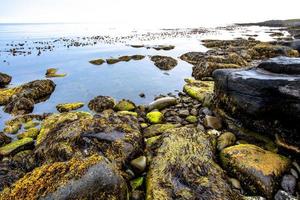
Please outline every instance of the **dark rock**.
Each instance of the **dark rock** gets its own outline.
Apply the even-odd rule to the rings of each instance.
[[[11,138],[4,134],[5,133],[0,132],[0,147],[11,142]]]
[[[3,87],[7,85],[11,82],[12,77],[6,74],[0,72],[0,87]]]
[[[223,199],[241,199],[241,196],[237,192],[233,191],[227,182],[223,170],[216,164],[214,154],[215,151],[214,138],[202,132],[198,132],[195,128],[187,128],[185,127],[168,130],[155,142],[148,148],[148,151],[153,151],[154,158],[153,156],[147,175],[147,181],[146,185],[147,189],[146,198],[155,200],[166,199],[208,199],[212,200]]]
[[[23,97],[18,98],[18,97],[11,99],[11,102],[6,105],[3,110],[5,111],[3,112],[10,113],[16,115],[18,115],[27,114],[32,112],[34,108],[34,103],[35,103],[32,99]]]
[[[300,130],[300,124],[298,123],[300,119],[300,83],[299,68],[300,59],[294,58],[281,57],[268,60],[264,62],[257,67],[243,70],[217,70],[214,72],[215,86],[215,93],[218,106],[225,109],[228,113],[242,121],[245,126],[258,132],[269,134],[272,133],[279,133],[278,145],[283,146],[299,153],[300,137],[297,130]],[[284,146],[283,143],[288,143],[288,145]]]
[[[298,198],[293,196],[282,190],[279,190],[274,197],[275,200],[298,200]]]
[[[89,102],[88,106],[90,110],[97,112],[101,112],[108,109],[113,109],[115,105],[115,101],[112,97],[106,96],[97,96]]]
[[[16,182],[12,187],[5,190],[0,194],[1,199],[5,200],[12,199],[81,199],[85,198],[90,199],[116,199],[125,200],[127,196],[127,188],[126,183],[115,166],[108,161],[104,157],[97,155],[93,155],[84,159],[74,158],[66,162],[56,162],[44,165],[35,169]]]
[[[296,185],[297,187],[297,182],[296,178],[292,175],[288,174],[289,175],[284,175],[281,182],[281,186],[284,191],[288,192],[288,193],[293,195],[295,193]]]
[[[162,56],[156,55],[151,57],[151,61],[153,61],[156,67],[157,66],[159,69],[164,70],[169,70],[173,68],[177,65],[177,60],[171,57],[166,56]]]

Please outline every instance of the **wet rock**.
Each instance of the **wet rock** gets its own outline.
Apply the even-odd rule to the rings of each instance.
[[[210,128],[218,130],[222,128],[222,122],[216,117],[211,116],[207,115],[206,115],[203,122],[204,122],[204,126],[208,128]]]
[[[51,164],[47,164],[37,168],[32,171],[19,180],[10,188],[5,189],[0,195],[1,199],[5,200],[12,199],[41,199],[39,198],[48,199],[80,199],[84,198],[93,199],[126,199],[127,193],[127,187],[125,182],[114,165],[108,162],[103,156],[93,155],[85,159],[74,158],[67,162],[55,162]]]
[[[108,109],[113,109],[115,105],[115,101],[112,97],[106,96],[97,96],[89,102],[88,106],[90,110],[97,112],[101,112]]]
[[[0,132],[0,147],[11,142],[11,138],[6,135],[2,132]]]
[[[134,103],[129,100],[124,100],[124,99],[120,101],[115,105],[114,109],[117,111],[130,111],[134,110],[136,106],[135,105]]]
[[[268,43],[261,43],[256,45],[251,49],[251,53],[250,54],[252,58],[257,59],[267,58],[271,58],[279,56],[300,57],[299,56],[299,52],[288,47],[277,45],[272,45]]]
[[[151,111],[155,109],[156,109],[160,110],[177,104],[177,102],[176,98],[172,97],[164,97],[160,98],[150,103],[147,108],[148,108],[149,111]]]
[[[210,101],[212,98],[214,90],[214,82],[212,81],[201,81],[190,79],[185,79],[186,83],[184,86],[183,91],[191,97],[203,103],[204,102],[207,104],[202,106],[209,106],[210,102]]]
[[[21,97],[20,98],[16,97],[11,100],[11,102],[4,106],[3,111],[7,113],[10,113],[14,115],[18,115],[27,114],[32,112],[34,108],[34,100],[29,98]]]
[[[114,58],[109,58],[111,59],[106,59],[107,64],[115,64],[121,61],[121,60]]]
[[[186,117],[186,121],[188,121],[190,123],[196,123],[198,120],[199,119],[195,116],[191,115]]]
[[[163,114],[161,112],[157,111],[154,111],[147,113],[146,117],[149,122],[153,124],[157,124],[162,123],[162,122],[164,118]]]
[[[288,175],[284,175],[281,181],[281,185],[282,189],[288,193],[293,195],[295,192],[296,187],[297,185],[297,181],[295,177],[293,175],[287,174]]]
[[[299,135],[297,131],[300,129],[298,121],[300,120],[300,90],[299,67],[300,59],[296,58],[278,57],[261,63],[258,67],[242,70],[216,70],[214,73],[215,87],[215,91],[218,107],[223,108],[232,116],[242,121],[245,126],[251,129],[265,134],[278,133],[280,137],[276,138],[279,145],[299,153]],[[289,145],[284,145],[285,142]]]
[[[227,69],[236,68],[240,68],[240,66],[235,64],[220,63],[208,62],[203,62],[199,64],[198,64],[193,67],[193,70],[192,75],[195,79],[200,80],[205,77],[209,77],[212,76],[213,71],[214,71],[217,69]]]
[[[3,87],[7,85],[11,82],[12,77],[4,73],[1,73],[0,71],[0,87]]]
[[[65,161],[75,156],[73,155],[82,156],[90,155],[101,151],[105,157],[116,162],[120,167],[140,153],[141,150],[142,136],[139,130],[140,128],[136,117],[129,115],[121,116],[111,110],[108,110],[94,116],[85,112],[70,112],[59,114],[53,114],[47,117],[43,122],[37,140],[38,145],[35,150],[36,156],[42,162],[51,160],[52,161]]]
[[[274,200],[297,200],[298,198],[293,196],[282,190],[279,190],[274,197]]]
[[[191,64],[195,64],[200,63],[204,59],[206,54],[202,52],[189,52],[187,53],[186,53],[180,56],[180,59],[185,61]]]
[[[218,137],[217,144],[217,149],[220,151],[224,149],[226,147],[231,146],[235,144],[236,138],[234,134],[230,132],[224,132],[223,134]]]
[[[29,138],[36,139],[39,133],[39,129],[35,128],[32,128],[28,129],[22,133],[18,134],[18,139],[22,139],[27,137]]]
[[[147,164],[146,159],[146,157],[145,156],[141,156],[131,161],[130,163],[133,167],[137,169],[141,172],[142,172],[144,171],[146,167],[146,162]]]
[[[48,70],[47,68],[46,74],[45,74],[47,78],[60,77],[64,77],[67,75],[65,74],[57,74],[58,69],[56,68],[49,68]]]
[[[56,108],[60,113],[64,112],[68,112],[71,111],[76,110],[83,107],[84,105],[84,103],[80,102],[73,102],[75,103],[70,103],[58,104],[56,107]]]
[[[33,143],[34,143],[32,138],[24,138],[20,140],[17,140],[4,146],[0,148],[0,156],[7,156],[15,154],[23,150],[30,149],[34,148],[33,147]]]
[[[152,160],[147,174],[146,189],[146,199],[212,199],[240,199],[241,197],[235,191],[231,190],[230,186],[227,182],[223,170],[216,164],[214,156],[214,138],[207,135],[202,132],[198,132],[193,128],[177,128],[166,131],[155,143],[158,147],[153,149],[155,155]]]
[[[106,60],[100,59],[95,59],[97,60],[92,60],[88,62],[95,65],[101,65],[106,62],[104,61]]]
[[[141,98],[145,98],[145,94],[144,93],[140,93],[139,95]]]
[[[135,55],[131,56],[131,59],[134,60],[141,60],[145,58],[145,56],[143,55]]]
[[[22,85],[14,88],[4,89],[0,90],[0,105],[5,105],[12,102],[13,101],[18,101],[18,99],[22,98],[31,99],[35,102],[33,103],[38,103],[43,101],[47,99],[51,95],[55,88],[55,85],[53,81],[49,80],[37,80]]]
[[[244,188],[255,194],[266,196],[267,198],[271,198],[277,187],[277,181],[289,167],[290,163],[289,159],[279,155],[262,149],[254,145],[248,144],[240,144],[223,149],[220,154],[220,157],[223,167],[228,170],[228,172],[239,179],[244,181],[241,182],[243,187]]]
[[[189,110],[185,109],[184,110],[180,110],[178,111],[178,115],[181,117],[186,117],[190,115]]]
[[[162,56],[156,55],[158,56],[153,56],[151,57],[151,61],[153,61],[156,67],[157,66],[159,69],[164,70],[169,70],[174,68],[177,64],[177,60],[171,57],[166,56]]]
[[[155,124],[148,127],[144,129],[143,133],[144,137],[148,138],[151,137],[159,135],[163,133],[167,130],[174,128],[175,128],[175,125],[168,123],[164,124]]]
[[[229,181],[233,187],[240,190],[241,188],[241,186],[240,181],[234,178],[229,178]]]

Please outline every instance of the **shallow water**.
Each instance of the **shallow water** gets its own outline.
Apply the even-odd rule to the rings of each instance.
[[[101,30],[101,27],[88,27],[92,25],[35,24],[27,25],[13,24],[15,25],[0,25],[0,71],[8,74],[13,77],[10,87],[16,86],[34,80],[41,79],[45,79],[45,73],[48,68],[59,68],[58,73],[66,73],[67,77],[51,79],[56,83],[56,88],[54,92],[47,101],[35,105],[34,113],[56,112],[56,104],[63,103],[81,101],[87,104],[93,97],[100,95],[106,95],[114,97],[118,100],[124,98],[129,99],[138,104],[146,104],[152,101],[155,96],[172,92],[175,95],[177,91],[181,91],[184,83],[184,78],[191,76],[193,66],[177,58],[181,55],[190,51],[208,51],[200,42],[201,39],[232,39],[238,37],[243,37],[247,38],[246,34],[258,34],[257,39],[264,40],[273,40],[266,32],[269,28],[257,27],[251,27],[237,28],[232,30],[223,28],[215,29],[203,29],[197,32],[192,32],[188,29],[182,30],[143,30],[135,31],[111,29]],[[32,54],[24,56],[23,54],[15,56],[8,52],[12,44],[24,43],[24,51],[31,47],[44,46],[34,42],[39,41],[48,42],[55,45],[52,51],[42,51],[40,56],[37,56],[38,50],[30,50]],[[99,66],[90,64],[88,61],[94,59],[116,57],[135,54],[147,55],[147,57],[140,61],[121,62],[113,65],[104,64]],[[93,35],[105,35],[107,39],[99,41],[95,44],[82,47],[67,47],[65,41],[52,42],[62,37],[83,41],[80,37]],[[157,68],[149,58],[152,55],[166,55],[178,59],[178,65],[170,71],[163,71]],[[163,45],[176,45],[175,49],[168,51],[140,48],[132,48],[129,44]],[[0,115],[0,128],[2,130],[4,121],[11,117],[4,113],[1,108]],[[139,93],[145,93],[146,97],[144,98],[139,97]],[[88,110],[87,105],[80,110]]]

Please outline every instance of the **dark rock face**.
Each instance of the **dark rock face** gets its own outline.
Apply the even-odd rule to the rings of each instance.
[[[298,123],[300,119],[300,64],[300,58],[295,58],[279,57],[261,63],[258,67],[241,70],[228,69],[220,70],[216,70],[213,74],[215,82],[215,92],[217,99],[217,103],[219,107],[223,108],[235,117],[241,120],[248,127],[263,133],[278,133],[281,143],[287,142],[293,145],[292,149],[299,153],[300,137],[297,130],[300,130],[300,124]]]
[[[11,81],[12,77],[6,74],[0,72],[0,87],[4,87],[4,86],[9,84]]]
[[[4,107],[4,112],[9,113],[11,113],[17,115],[23,114],[27,114],[32,112],[34,108],[34,101],[31,99],[22,97],[20,98],[15,98],[9,103]]]
[[[151,61],[153,61],[156,67],[157,66],[159,69],[164,70],[169,70],[173,68],[177,65],[177,60],[171,57],[165,56],[160,56],[156,55],[158,56],[153,56],[151,57]]]
[[[146,199],[152,199],[156,200],[167,199],[225,199],[242,199],[238,193],[232,190],[230,186],[226,181],[226,177],[224,172],[215,161],[214,155],[215,149],[215,138],[202,132],[198,132],[195,128],[188,128],[184,127],[169,130],[163,133],[160,139],[149,147],[149,151],[154,151],[152,160],[147,175],[147,188]]]

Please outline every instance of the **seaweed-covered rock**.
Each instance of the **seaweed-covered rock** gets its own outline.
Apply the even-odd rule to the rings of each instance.
[[[47,78],[61,77],[65,77],[67,75],[65,74],[59,74],[57,73],[58,69],[56,68],[51,68],[47,69],[47,70],[45,74]]]
[[[162,56],[156,55],[151,57],[151,61],[153,61],[156,67],[157,66],[159,69],[164,70],[169,70],[173,68],[177,65],[177,60],[171,57],[166,56]]]
[[[218,107],[222,108],[232,116],[242,121],[246,127],[262,133],[268,134],[277,133],[281,139],[279,144],[286,143],[289,149],[299,153],[300,140],[299,135],[297,130],[300,130],[300,125],[298,122],[300,119],[300,79],[299,75],[300,59],[296,58],[278,57],[263,62],[256,67],[243,70],[216,70],[213,75],[215,82],[215,91]]]
[[[156,143],[159,143],[158,148],[153,150],[155,155],[151,162],[147,176],[147,181],[146,185],[147,190],[146,199],[157,199],[161,200],[174,199],[225,199],[241,199],[240,195],[231,189],[230,185],[226,181],[225,172],[216,164],[214,155],[215,149],[215,138],[201,132],[198,132],[196,129],[183,127],[169,130],[164,133]]]
[[[236,68],[240,68],[240,66],[235,64],[220,63],[210,62],[201,62],[193,67],[193,69],[192,76],[196,79],[201,79],[205,77],[209,77],[211,76],[213,71],[217,69],[221,69]]]
[[[236,136],[233,133],[229,132],[225,132],[219,136],[217,142],[217,149],[220,151],[226,147],[234,145],[236,140]]]
[[[33,99],[22,97],[18,98],[13,98],[11,102],[4,106],[3,110],[5,111],[3,112],[10,113],[16,115],[18,115],[27,114],[32,112],[34,108],[34,103],[35,103]]]
[[[3,87],[7,85],[11,82],[12,77],[4,73],[1,73],[0,71],[0,87]]]
[[[175,128],[175,125],[168,123],[164,124],[155,124],[148,127],[144,129],[143,133],[145,138],[153,137],[159,135],[163,133],[167,130],[174,128]]]
[[[32,149],[34,147],[34,143],[32,138],[22,138],[24,139],[17,140],[6,145],[0,148],[0,156],[7,156],[15,154],[19,152],[20,151],[28,149]]]
[[[134,103],[129,100],[124,100],[124,99],[120,101],[115,105],[114,109],[118,111],[130,111],[134,110],[136,106],[135,105]]]
[[[89,63],[96,65],[101,65],[106,62],[104,61],[106,60],[100,59],[97,59],[89,61]]]
[[[55,88],[55,85],[53,81],[49,80],[37,80],[22,85],[14,88],[2,89],[0,91],[0,105],[7,105],[7,106],[6,110],[9,112],[18,112],[18,109],[21,108],[19,112],[26,111],[25,113],[29,111],[29,109],[24,109],[28,106],[32,107],[31,101],[35,102],[33,103],[38,103],[47,99],[51,95]],[[27,105],[23,105],[23,103],[25,104]]]
[[[163,109],[170,106],[177,104],[177,102],[176,98],[172,97],[163,97],[161,98],[160,98],[150,103],[147,108],[150,112],[151,111],[155,109],[159,109],[157,110]]]
[[[28,129],[22,133],[18,134],[18,139],[29,138],[31,138],[36,139],[39,133],[39,129],[37,128],[31,128],[29,129]]]
[[[158,111],[153,111],[148,113],[147,113],[146,117],[149,122],[153,124],[157,124],[162,123],[162,122],[164,118],[162,113]]]
[[[127,195],[127,187],[125,182],[114,165],[108,162],[103,156],[93,155],[84,159],[74,158],[66,162],[57,162],[50,164],[46,164],[33,170],[33,171],[27,174],[9,188],[4,189],[4,190],[0,195],[1,200],[18,199],[30,200],[45,199],[85,199],[83,198],[92,199],[126,199]]]
[[[248,144],[240,144],[223,149],[220,154],[220,158],[223,166],[234,176],[238,178],[242,182],[242,186],[246,189],[256,194],[258,194],[271,198],[273,194],[278,186],[278,182],[281,177],[286,170],[288,170],[290,164],[290,160],[282,156],[260,148],[254,145]]]
[[[115,105],[115,101],[112,97],[106,96],[97,96],[89,102],[88,106],[90,110],[97,112],[101,112],[108,109],[113,109]]]
[[[58,104],[56,107],[57,110],[62,113],[63,112],[70,112],[68,111],[76,110],[84,106],[84,103],[80,102],[73,102],[75,103],[70,103]]]
[[[185,79],[186,83],[184,86],[183,91],[189,95],[191,97],[203,103],[205,103],[207,104],[203,106],[209,106],[210,102],[212,100],[214,89],[214,82],[212,81],[202,81],[190,79]]]
[[[44,120],[41,126],[41,129],[37,139],[37,145],[35,152],[41,162],[58,161],[63,161],[71,158],[75,155],[80,156],[90,155],[101,151],[105,157],[115,161],[120,166],[124,164],[138,154],[141,150],[142,136],[139,130],[139,125],[136,117],[129,115],[119,115],[110,110],[102,113],[93,117],[89,113],[81,112],[71,112],[51,115]]]
[[[0,147],[3,145],[7,144],[11,142],[11,138],[6,135],[2,132],[0,132]]]

